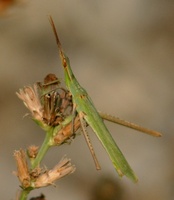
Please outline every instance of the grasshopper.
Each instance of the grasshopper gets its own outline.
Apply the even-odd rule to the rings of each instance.
[[[50,23],[53,29],[61,60],[64,71],[65,81],[67,89],[69,90],[72,96],[73,108],[80,120],[81,126],[84,134],[92,153],[97,169],[100,169],[100,167],[97,160],[85,128],[86,125],[89,125],[93,130],[107,152],[119,176],[126,176],[134,182],[138,182],[138,179],[134,172],[131,168],[121,151],[112,137],[109,131],[103,121],[104,119],[138,130],[156,136],[160,136],[161,134],[155,131],[150,131],[152,130],[147,129],[126,121],[100,113],[96,109],[91,99],[86,91],[80,84],[73,73],[71,68],[69,59],[64,52],[61,45],[52,17],[50,15]]]

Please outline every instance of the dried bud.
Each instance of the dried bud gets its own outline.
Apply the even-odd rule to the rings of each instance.
[[[65,142],[71,138],[75,136],[75,134],[74,134],[81,126],[80,120],[78,115],[77,114],[76,118],[67,125],[66,126],[61,128],[54,137],[54,141],[55,145],[59,145]]]
[[[15,150],[14,155],[17,165],[17,171],[16,175],[17,175],[20,181],[23,188],[28,188],[30,185],[30,176],[28,167],[26,159],[26,154],[24,150],[18,150],[20,151],[16,151]]]
[[[39,176],[36,180],[34,184],[34,187],[37,188],[44,187],[49,185],[53,185],[55,181],[61,178],[74,172],[75,171],[75,167],[70,163],[70,159],[64,158],[53,168],[54,169],[45,172]]]
[[[30,145],[32,146],[29,146],[27,151],[29,158],[33,159],[36,158],[38,151],[39,147],[34,145]]]

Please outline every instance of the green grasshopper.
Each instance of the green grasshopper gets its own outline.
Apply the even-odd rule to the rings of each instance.
[[[104,119],[138,130],[156,136],[160,136],[161,134],[155,131],[152,131],[129,122],[127,122],[118,118],[112,117],[98,112],[95,107],[91,99],[85,89],[80,85],[72,71],[70,64],[69,58],[65,54],[62,49],[62,47],[52,18],[50,15],[50,22],[53,29],[55,35],[58,48],[64,71],[65,78],[65,82],[68,89],[72,95],[73,105],[76,112],[80,120],[81,126],[84,134],[92,153],[97,169],[101,169],[100,168],[88,136],[85,129],[86,123],[91,127],[107,152],[117,172],[121,177],[124,175],[131,179],[133,181],[137,183],[138,179],[128,163],[124,156],[115,142],[112,137],[109,131],[103,121]]]

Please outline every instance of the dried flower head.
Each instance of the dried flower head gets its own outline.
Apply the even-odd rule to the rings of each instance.
[[[19,98],[23,101],[24,105],[28,108],[31,113],[33,118],[39,121],[42,121],[43,117],[43,108],[41,104],[40,99],[38,95],[37,89],[37,85],[35,84],[34,83],[34,88],[33,88],[30,86],[24,87],[24,88],[19,90],[19,93],[16,93]]]
[[[38,82],[34,84],[33,88],[30,86],[24,87],[22,90],[21,88],[17,94],[17,95],[24,103],[31,113],[32,117],[41,127],[45,129],[49,126],[56,126],[60,124],[66,117],[72,113],[73,104],[72,103],[72,97],[69,91],[59,86],[60,82],[54,74],[49,74],[44,78],[44,83]]]
[[[56,126],[60,124],[65,118],[67,116],[71,114],[73,105],[72,104],[72,96],[69,91],[61,87],[60,86],[60,82],[54,74],[49,74],[45,77],[44,82],[44,84],[40,83],[41,82],[37,83],[38,85],[39,90],[38,90],[41,94],[43,109],[43,117],[45,121],[45,123],[51,126]]]
[[[30,188],[38,188],[43,187],[54,184],[55,181],[61,178],[74,172],[75,170],[75,166],[72,165],[69,159],[65,157],[51,170],[44,169],[39,167],[39,166],[31,170],[29,170],[26,158],[26,154],[24,150],[19,150],[14,152],[14,156],[17,164],[17,172],[14,174],[18,177],[21,184],[21,186],[23,189]]]
[[[24,150],[18,150],[20,151],[16,151],[15,150],[14,155],[17,165],[17,171],[16,175],[17,175],[21,183],[22,187],[22,188],[26,188],[30,187],[30,185],[31,181],[28,167],[26,158],[26,154]]]
[[[74,172],[75,170],[75,166],[71,165],[70,161],[71,160],[65,157],[51,170],[47,171],[46,171],[38,177],[34,183],[34,187],[37,188],[44,187],[49,185],[53,185],[55,181],[61,178]]]

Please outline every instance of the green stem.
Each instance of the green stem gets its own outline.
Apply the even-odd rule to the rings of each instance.
[[[48,150],[51,145],[50,146],[50,141],[52,138],[52,136],[54,128],[50,128],[50,129],[46,134],[46,136],[42,145],[38,153],[36,158],[34,160],[31,167],[33,169],[37,167],[40,163]]]
[[[23,190],[22,190],[20,195],[19,200],[27,200],[27,197],[31,190],[27,190],[29,189],[25,190],[26,189]]]

